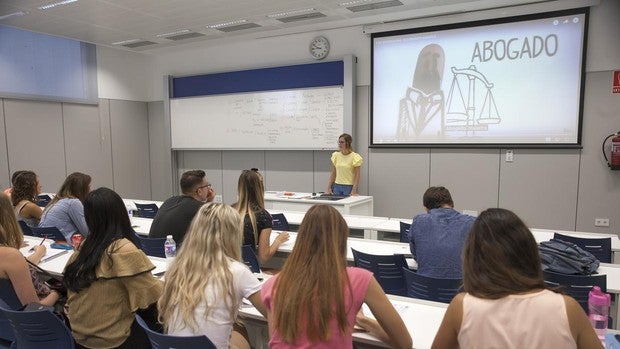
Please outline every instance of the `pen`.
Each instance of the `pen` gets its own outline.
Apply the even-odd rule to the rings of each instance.
[[[46,238],[45,236],[41,242],[40,242],[39,246],[43,244],[43,243],[46,239]],[[28,251],[30,252],[34,252],[35,248],[33,247]]]

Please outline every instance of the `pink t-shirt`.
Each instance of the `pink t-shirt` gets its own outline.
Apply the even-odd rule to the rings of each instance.
[[[348,321],[351,330],[344,333],[339,332],[338,326],[335,318],[330,320],[330,331],[331,335],[328,341],[315,343],[310,342],[304,333],[300,334],[296,343],[287,343],[283,341],[276,330],[272,335],[268,346],[273,349],[290,348],[352,348],[352,329],[355,322],[356,315],[363,303],[372,275],[372,273],[364,269],[352,267],[346,267],[351,286],[353,299],[349,296],[350,294],[348,290],[344,293],[345,297],[345,308]],[[277,276],[267,280],[263,285],[261,293],[262,301],[271,314],[273,305],[272,289]]]

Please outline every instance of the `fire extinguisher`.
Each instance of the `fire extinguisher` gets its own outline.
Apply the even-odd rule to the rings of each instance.
[[[620,170],[620,131],[610,135],[605,138],[602,145],[602,149],[603,155],[606,161],[608,166],[612,170]],[[609,138],[613,137],[611,140],[611,155],[609,160],[605,152],[605,144]]]

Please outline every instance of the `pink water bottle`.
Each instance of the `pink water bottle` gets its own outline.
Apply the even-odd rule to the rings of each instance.
[[[589,307],[589,319],[597,335],[602,342],[604,342],[608,324],[609,306],[610,308],[611,302],[610,295],[601,291],[601,289],[595,285],[589,293],[588,305]]]

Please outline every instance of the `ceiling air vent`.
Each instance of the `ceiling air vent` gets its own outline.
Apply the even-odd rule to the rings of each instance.
[[[248,29],[260,27],[261,26],[255,23],[244,23],[242,24],[229,26],[225,27],[219,27],[214,29],[216,29],[223,32],[230,32]]]
[[[164,38],[171,40],[177,41],[189,39],[193,38],[202,37],[206,35],[201,33],[195,32],[188,32],[190,33],[185,33],[171,36],[167,36]]]
[[[307,13],[293,16],[278,18],[276,19],[284,23],[287,23],[306,20],[311,19],[326,17],[326,15],[320,12],[309,12],[311,13]]]
[[[347,9],[353,12],[360,12],[373,10],[385,8],[398,6],[402,6],[404,4],[397,0],[391,0],[389,1],[385,1],[373,3],[347,7]]]
[[[138,42],[134,42],[122,45],[123,46],[129,48],[135,48],[140,47],[157,44],[156,42],[148,41],[136,41]]]

